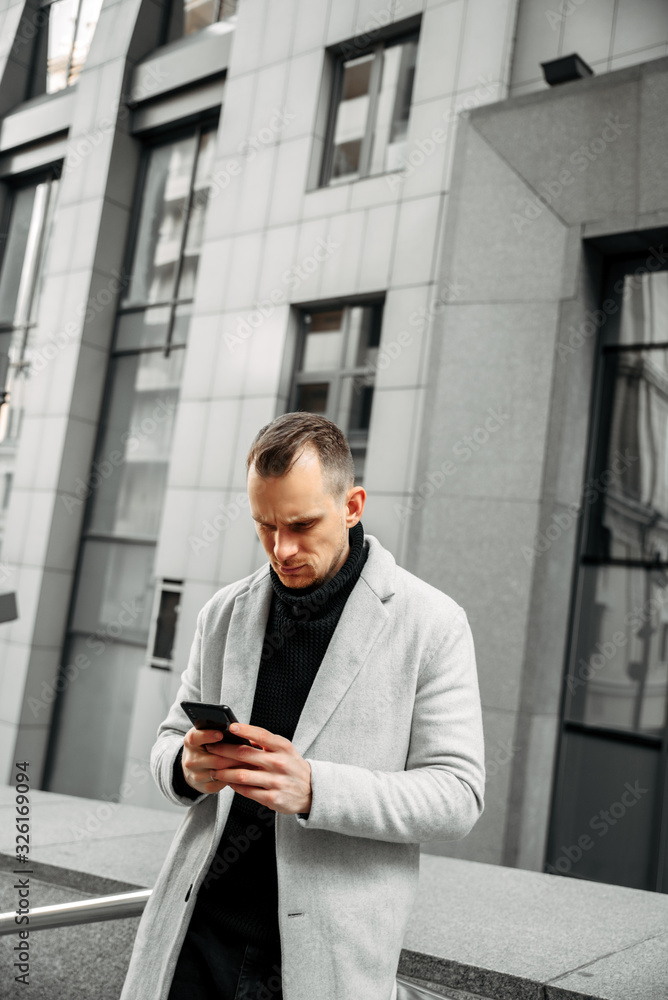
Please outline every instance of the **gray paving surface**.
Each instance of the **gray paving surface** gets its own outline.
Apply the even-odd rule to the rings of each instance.
[[[15,935],[0,937],[0,999],[5,1000],[98,1000],[118,1000],[126,972],[139,918],[131,918],[81,926],[51,929],[31,933],[29,939],[29,986],[15,982],[13,964],[15,960],[14,949],[19,942]],[[74,896],[70,888],[30,879],[31,905],[38,906],[71,901]],[[15,909],[17,894],[14,885],[15,875],[0,871],[0,911],[5,912]],[[89,894],[78,891],[75,898],[87,898]]]
[[[399,972],[432,989],[437,995],[462,1000],[668,1000],[668,895],[423,854],[418,895],[404,944]],[[31,793],[32,853],[31,904],[35,906],[153,885],[181,814],[126,805],[118,806],[43,792]],[[110,1000],[119,996],[139,918],[31,933],[31,992],[7,993],[14,938],[0,938],[0,999],[28,995],[31,999]],[[17,904],[12,872],[13,789],[0,789],[0,910],[11,910]]]

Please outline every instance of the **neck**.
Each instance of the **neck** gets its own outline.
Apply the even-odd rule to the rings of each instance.
[[[313,584],[303,588],[286,588],[270,565],[270,574],[274,590],[278,597],[289,603],[298,604],[309,599],[314,593],[325,603],[332,597],[354,576],[359,575],[361,558],[363,553],[364,531],[360,521],[353,528],[349,529],[346,544],[346,549],[339,562],[337,568],[326,581]]]

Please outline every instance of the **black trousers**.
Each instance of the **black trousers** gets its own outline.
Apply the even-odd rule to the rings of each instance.
[[[168,1000],[282,1000],[280,945],[271,949],[264,949],[240,939],[220,940],[199,916],[196,906],[177,961]]]

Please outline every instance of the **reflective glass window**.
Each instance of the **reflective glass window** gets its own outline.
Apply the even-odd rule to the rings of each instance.
[[[374,302],[341,307],[310,310],[302,314],[302,340],[292,399],[292,409],[323,414],[336,423],[347,435],[355,465],[357,484],[362,480],[371,419],[377,357],[379,348],[382,316],[382,302]]]
[[[168,468],[169,454],[177,405],[184,353],[180,350],[172,350],[167,356],[162,352],[144,352],[118,356],[112,359],[110,370],[110,390],[97,458],[87,485],[91,495],[90,531],[127,537],[157,538]]]
[[[192,34],[214,23],[222,21],[235,21],[237,16],[238,0],[172,0],[166,38],[167,43]]]
[[[403,157],[407,141],[409,116],[413,90],[418,40],[417,33],[406,37],[377,43],[368,51],[351,58],[339,57],[335,64],[333,97],[330,110],[329,136],[323,160],[322,185],[335,184],[403,168],[405,164]]]
[[[97,24],[103,0],[46,0],[42,5],[36,20],[38,26],[33,63],[33,71],[29,96],[59,91],[75,83],[86,60]]]
[[[129,255],[127,294],[119,307],[116,335],[108,370],[105,398],[92,470],[77,494],[88,500],[67,649],[85,649],[93,664],[86,675],[87,703],[80,700],[80,686],[64,687],[59,719],[68,721],[53,734],[49,755],[52,762],[45,781],[52,790],[64,791],[72,786],[72,748],[96,744],[91,753],[99,758],[97,747],[115,741],[115,752],[96,768],[78,767],[77,794],[93,797],[116,793],[121,784],[125,755],[124,736],[128,727],[115,732],[113,715],[108,714],[104,697],[113,696],[119,703],[131,707],[139,668],[144,664],[170,669],[164,654],[173,643],[177,609],[173,600],[155,601],[155,551],[164,500],[199,253],[201,247],[214,142],[211,129],[197,127],[191,133],[149,148]],[[151,641],[151,616],[160,616],[155,639]],[[85,739],[72,734],[86,729]]]
[[[177,142],[157,147],[152,152],[149,160],[144,187],[131,278],[123,302],[124,306],[168,301],[174,297],[186,223],[197,144],[196,136],[191,135]]]
[[[402,159],[407,143],[409,116],[417,53],[417,38],[384,49],[382,56],[382,69],[371,152],[370,174],[375,174],[400,169],[404,164]]]
[[[17,188],[9,194],[4,233],[0,240],[0,471],[7,487],[3,499],[3,509],[9,505],[10,491],[22,423],[26,396],[29,388],[31,352],[42,280],[43,263],[51,229],[58,182],[54,179],[48,178]],[[0,542],[4,524],[0,518]]]
[[[72,629],[106,643],[111,639],[116,643],[146,644],[153,600],[153,586],[152,573],[154,550],[152,545],[126,543],[96,539],[87,539],[83,550]]]
[[[666,723],[666,701],[668,693],[668,665],[665,636],[668,625],[668,573],[662,569],[653,570],[621,565],[583,566],[579,594],[577,639],[567,679],[567,718],[593,726],[644,733],[660,734]]]
[[[561,543],[560,537],[583,518],[575,593],[573,625],[564,680],[563,716],[547,857],[547,871],[645,889],[668,891],[666,867],[658,848],[668,832],[668,775],[664,766],[668,732],[668,272],[657,270],[655,256],[608,262],[606,286],[600,309],[595,311],[598,361],[593,390],[594,401],[590,453],[580,508],[568,515],[569,526],[561,513],[542,535],[539,553]],[[586,835],[586,846],[576,854],[570,849]]]

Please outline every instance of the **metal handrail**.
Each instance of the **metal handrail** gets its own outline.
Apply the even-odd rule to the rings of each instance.
[[[16,920],[16,910],[0,914],[0,936],[27,931],[33,931],[136,916],[141,914],[151,894],[151,888],[90,899],[33,908],[26,912],[30,922],[18,924]]]

